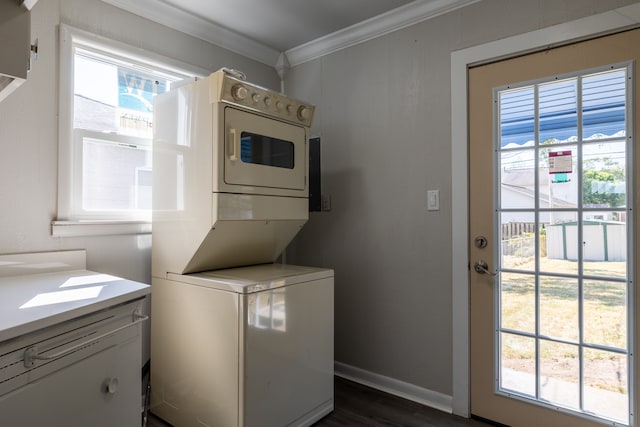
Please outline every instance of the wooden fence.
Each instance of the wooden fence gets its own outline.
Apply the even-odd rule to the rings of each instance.
[[[502,256],[514,256],[522,258],[527,258],[535,255],[535,244],[536,224],[533,222],[510,222],[501,225],[501,252]],[[540,250],[540,256],[546,256],[546,234],[540,234],[539,238]]]
[[[511,222],[502,224],[501,229],[501,237],[502,241],[511,239],[515,237],[523,237],[522,235],[525,233],[529,233],[534,234],[536,231],[536,226],[534,222]]]

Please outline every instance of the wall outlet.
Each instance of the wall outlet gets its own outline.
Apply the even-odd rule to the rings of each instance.
[[[322,211],[331,211],[332,207],[331,199],[331,195],[329,194],[322,194],[321,198],[322,206]]]

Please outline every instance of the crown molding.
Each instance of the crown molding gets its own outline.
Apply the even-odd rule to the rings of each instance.
[[[281,53],[277,50],[223,27],[159,0],[101,0],[104,2],[137,15],[213,44],[271,66],[275,65]]]
[[[480,1],[481,0],[417,0],[413,2],[372,18],[290,49],[285,52],[291,66],[297,65],[337,51],[404,28]]]
[[[469,5],[481,0],[415,0],[413,2],[367,20],[285,51],[285,55],[291,67],[415,24]],[[277,67],[282,53],[268,46],[159,0],[101,0],[106,3],[195,37],[273,67]]]

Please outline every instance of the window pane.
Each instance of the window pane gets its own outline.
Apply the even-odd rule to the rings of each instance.
[[[540,232],[540,254],[539,263],[541,272],[568,274],[578,274],[578,217],[577,212],[565,211],[554,212],[553,210],[539,213],[542,226]]]
[[[507,273],[502,272],[500,278],[500,292],[501,324],[501,328],[522,332],[535,333],[535,275]]]
[[[540,385],[541,399],[563,406],[571,408],[578,408],[580,400],[579,389],[579,358],[578,347],[574,345],[565,344],[543,340],[540,340]]]
[[[589,140],[625,135],[626,81],[626,69],[596,74],[584,77],[582,81],[583,100],[583,139]]]
[[[589,212],[583,214],[583,244],[584,274],[590,276],[626,278],[627,274],[627,226],[625,221],[620,221],[620,213],[608,211],[602,212]]]
[[[532,212],[503,212],[501,215],[501,269],[513,269],[531,271],[535,270],[535,214]]]
[[[74,62],[74,128],[78,128],[104,132],[114,132],[118,131],[117,120],[118,74],[116,65],[98,61],[79,55],[75,55]]]
[[[506,333],[501,333],[500,362],[500,388],[531,396],[536,396],[536,382],[535,377],[536,369],[536,360],[535,341],[533,338],[523,337]]]
[[[119,144],[92,138],[85,138],[83,140],[83,184],[82,191],[83,201],[82,205],[84,210],[93,211],[136,210],[151,209],[151,152],[150,147],[140,147],[123,144]]]
[[[583,207],[588,208],[603,208],[622,207],[626,206],[626,151],[624,139],[610,142],[596,143],[589,143],[584,145],[583,164]]]
[[[584,409],[600,415],[621,421],[623,425],[627,424],[629,419],[627,357],[616,353],[591,349],[584,349]]]
[[[578,203],[578,199],[577,156],[577,147],[574,145],[551,148],[546,146],[540,149],[539,164],[540,168],[539,175],[539,190],[538,194],[539,198],[540,208],[547,209],[557,209],[576,208]]]
[[[584,341],[588,343],[593,344],[623,349],[627,349],[627,287],[626,283],[601,281],[586,280],[583,285],[584,311]]]
[[[168,91],[170,83],[166,77],[129,66],[122,65],[112,60],[80,51],[74,55],[74,128],[103,132],[114,132],[120,134],[151,138],[152,133],[153,96]]]
[[[502,209],[532,209],[535,205],[535,199],[534,195],[535,187],[535,150],[515,150],[503,151],[500,155],[500,159],[501,163],[500,167],[501,189],[500,195],[501,205]]]
[[[500,148],[509,148],[526,145],[533,145],[535,138],[535,125],[534,92],[533,87],[527,87],[519,89],[500,92]]]
[[[540,298],[540,334],[548,337],[573,341],[578,341],[579,337],[579,297],[578,280],[571,278],[550,277],[540,276],[539,280]]]
[[[539,85],[539,144],[565,142],[577,139],[577,78]]]

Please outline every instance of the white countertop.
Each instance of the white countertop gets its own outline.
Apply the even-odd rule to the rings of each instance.
[[[20,336],[49,326],[104,309],[129,301],[143,297],[151,292],[151,287],[145,284],[86,270],[63,271],[0,277],[0,342]]]

